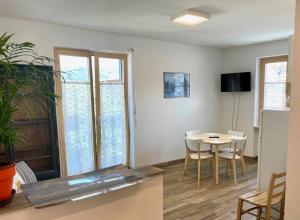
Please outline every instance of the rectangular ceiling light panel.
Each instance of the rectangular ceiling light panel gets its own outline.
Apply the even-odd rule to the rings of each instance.
[[[188,25],[192,26],[203,22],[209,20],[210,16],[207,14],[201,12],[189,10],[188,10],[183,13],[179,15],[171,17],[171,21],[177,23],[181,24]]]

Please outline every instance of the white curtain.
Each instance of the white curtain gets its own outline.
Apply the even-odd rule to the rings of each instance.
[[[136,109],[135,96],[134,77],[134,50],[135,49],[131,48],[127,51],[129,51],[128,56],[128,64],[129,62],[128,69],[128,107],[129,117],[130,137],[130,167],[135,167],[135,128],[137,123],[136,116]]]

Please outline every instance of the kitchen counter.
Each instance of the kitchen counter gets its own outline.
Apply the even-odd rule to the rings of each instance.
[[[109,179],[105,179],[107,183],[104,188],[99,186],[99,191],[97,187],[90,191],[84,191],[84,194],[73,195],[65,197],[55,197],[49,196],[44,194],[45,190],[44,186],[50,183],[59,183],[69,181],[82,180],[82,175],[65,178],[55,179],[41,182],[41,190],[34,189],[35,193],[39,192],[43,199],[50,203],[44,203],[44,200],[38,200],[38,202],[42,201],[42,203],[31,203],[28,198],[32,199],[32,188],[29,189],[29,194],[28,192],[16,194],[16,196],[10,204],[4,207],[0,208],[0,216],[1,220],[10,219],[41,219],[45,220],[50,219],[67,219],[72,216],[73,219],[80,219],[80,216],[84,213],[92,218],[88,220],[97,219],[97,215],[90,214],[88,209],[96,209],[100,214],[103,210],[104,219],[119,219],[117,215],[119,212],[120,216],[120,219],[126,219],[126,215],[130,219],[140,219],[133,216],[146,208],[146,212],[151,211],[147,214],[154,217],[151,212],[158,215],[151,219],[162,219],[162,197],[162,175],[164,170],[151,166],[144,167],[130,170],[125,168],[108,171],[100,171],[89,173],[88,176],[92,176],[96,175],[101,177],[108,173],[118,175],[130,172],[137,173],[138,179],[133,178],[133,181],[139,181],[135,184],[119,185]],[[150,207],[146,204],[142,204],[155,199],[157,204],[161,204],[161,208],[156,205]],[[115,205],[119,207],[117,213],[107,213],[107,210],[112,209]],[[120,208],[120,204],[114,204],[115,203],[120,203],[121,200],[126,201]],[[95,190],[102,193],[95,194]],[[129,182],[125,183],[132,183],[130,176]],[[114,190],[106,190],[112,188],[113,186]],[[55,198],[53,203],[51,198]],[[155,207],[156,211],[151,209]],[[136,203],[138,199],[140,202]],[[73,216],[75,212],[77,215]],[[28,188],[27,185],[24,189]]]

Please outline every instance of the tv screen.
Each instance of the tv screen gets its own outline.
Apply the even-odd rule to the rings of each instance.
[[[251,73],[249,72],[244,72],[240,73],[227,73],[221,74],[221,92],[244,92],[251,91]]]

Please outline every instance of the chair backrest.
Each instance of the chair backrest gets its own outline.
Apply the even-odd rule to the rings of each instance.
[[[268,192],[267,206],[270,210],[270,208],[272,205],[272,204],[280,202],[282,199],[284,202],[285,197],[286,181],[286,172],[282,172],[284,173],[276,173],[278,174],[273,173],[270,180]]]
[[[200,147],[202,143],[202,142],[197,140],[193,140],[191,139],[187,136],[186,138],[185,136],[185,146],[187,151],[189,152],[193,151],[194,152],[200,152]]]
[[[247,137],[245,133],[245,132],[236,131],[232,130],[228,130],[228,134],[235,136],[241,137],[241,139],[239,140],[235,140],[236,144],[234,144],[234,148],[235,147],[242,151],[242,153],[244,153],[247,141]]]
[[[201,134],[201,131],[199,130],[190,130],[192,131],[187,131],[185,132],[185,136],[188,137],[194,135]]]
[[[29,166],[23,161],[16,163],[16,170],[18,174],[23,180],[25,183],[25,184],[37,182],[36,176],[35,175]]]
[[[201,131],[199,130],[192,130],[190,131],[186,131],[185,133],[185,137],[190,137],[194,135],[195,136],[200,135],[201,133]],[[205,144],[202,144],[202,142],[200,147],[201,151],[209,151],[211,149],[209,145]],[[196,143],[192,144],[194,143],[190,143],[190,145],[194,145],[193,149],[194,148],[197,148]],[[199,144],[199,141],[198,142]]]
[[[228,134],[236,136],[238,136],[242,137],[246,136],[245,133],[245,132],[236,131],[232,130],[228,130]]]

